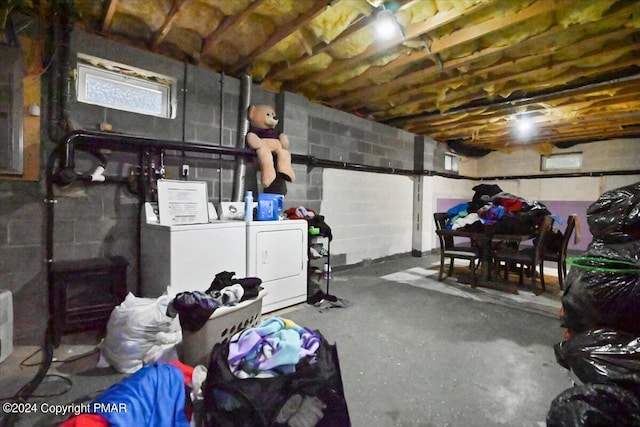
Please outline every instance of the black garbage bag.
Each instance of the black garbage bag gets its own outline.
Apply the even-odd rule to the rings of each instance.
[[[545,205],[537,201],[531,202],[531,204],[528,208],[516,213],[516,217],[524,224],[529,225],[534,230],[542,224],[544,220],[545,216],[551,215],[551,213]]]
[[[587,220],[591,233],[595,239],[601,239],[608,243],[624,242],[635,240],[640,240],[640,182],[608,191],[604,193],[591,205],[587,209]]]
[[[586,384],[568,389],[558,395],[552,402],[546,421],[548,427],[631,427],[640,425],[640,404],[635,396],[622,388],[615,385],[605,384]]]
[[[640,265],[628,261],[585,256],[566,260],[571,267],[567,276],[566,285],[562,298],[563,315],[562,320],[564,326],[573,334],[582,332],[601,327],[608,327],[640,336],[640,276]]]
[[[269,378],[238,378],[230,371],[228,361],[229,344],[219,344],[214,345],[211,355],[204,390],[204,425],[212,427],[296,427],[347,427],[351,425],[344,393],[336,345],[329,345],[323,337],[316,331],[321,338],[321,344],[317,352],[315,363],[299,362],[294,373],[284,374]]]
[[[493,196],[502,192],[502,189],[496,184],[478,184],[472,188],[474,194],[470,203],[468,207],[468,212],[475,212],[486,204],[490,204]]]
[[[586,253],[592,257],[612,259],[630,262],[640,266],[640,240],[620,243],[607,243],[602,240],[594,239],[589,245]]]
[[[554,350],[557,362],[562,366],[571,370],[582,383],[600,383],[615,384],[633,393],[636,397],[640,397],[640,337],[610,328],[601,328],[574,335],[569,339],[554,345]]]

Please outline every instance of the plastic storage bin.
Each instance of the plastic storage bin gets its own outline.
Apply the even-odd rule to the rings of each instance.
[[[263,288],[255,299],[247,300],[230,307],[221,307],[215,310],[203,327],[195,332],[182,329],[182,362],[192,366],[203,365],[208,366],[211,350],[216,343],[227,343],[234,334],[247,328],[257,326],[261,321],[262,300],[267,293]]]

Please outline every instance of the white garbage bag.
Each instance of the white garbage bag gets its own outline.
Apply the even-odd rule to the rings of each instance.
[[[141,298],[129,293],[123,302],[112,311],[107,326],[106,336],[99,345],[101,353],[101,360],[99,366],[111,365],[121,373],[134,373],[145,365],[161,360],[172,359],[168,354],[175,354],[175,346],[182,341],[182,333],[178,318],[173,318],[166,315],[167,306],[172,300],[174,296],[164,295],[157,298]]]

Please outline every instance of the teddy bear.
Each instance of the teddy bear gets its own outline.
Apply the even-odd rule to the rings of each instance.
[[[285,134],[278,132],[275,128],[278,122],[274,108],[269,105],[251,105],[248,110],[248,116],[250,123],[250,127],[246,137],[246,142],[248,146],[256,150],[257,158],[261,172],[261,181],[264,193],[286,194],[286,181],[292,182],[296,177],[291,165],[291,155],[288,150],[289,144],[288,138]]]

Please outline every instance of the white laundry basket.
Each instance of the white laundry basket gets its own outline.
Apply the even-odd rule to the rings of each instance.
[[[194,332],[182,329],[182,362],[191,366],[203,365],[208,366],[209,356],[213,347],[217,343],[227,343],[234,334],[247,328],[256,326],[261,322],[262,301],[267,292],[266,290],[261,290],[255,299],[247,300],[230,307],[221,307],[216,309],[202,328]]]

